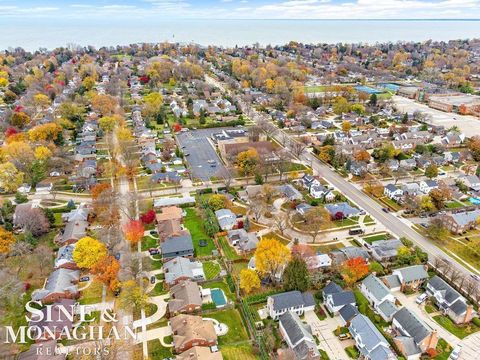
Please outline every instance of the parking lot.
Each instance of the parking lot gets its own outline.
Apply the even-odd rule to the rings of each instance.
[[[411,99],[399,96],[393,96],[392,99],[395,105],[399,111],[404,112],[412,113],[416,111],[420,111],[425,114],[430,115],[431,119],[427,122],[436,125],[443,125],[447,129],[453,126],[457,126],[464,133],[468,135],[480,133],[480,120],[472,116],[466,116],[453,113],[449,113],[434,109],[431,108],[424,104],[419,103]]]
[[[212,143],[211,144],[210,136],[214,133],[220,132],[223,128],[213,128],[209,129],[191,130],[187,132],[182,132],[177,134],[177,140],[185,155],[185,158],[190,166],[190,170],[194,178],[200,179],[203,181],[207,181],[226,170]]]

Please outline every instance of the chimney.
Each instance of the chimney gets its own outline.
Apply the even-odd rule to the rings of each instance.
[[[465,316],[463,322],[465,323],[467,323],[471,320],[473,312],[473,306],[468,304]]]

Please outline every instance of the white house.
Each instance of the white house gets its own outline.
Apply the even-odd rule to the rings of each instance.
[[[398,310],[395,304],[396,299],[395,297],[381,280],[375,276],[371,274],[361,282],[360,290],[365,296],[371,305],[373,306],[377,313],[381,315],[384,320],[390,321],[395,312]]]
[[[314,310],[315,305],[315,301],[311,293],[302,293],[299,291],[291,291],[269,296],[267,299],[267,308],[269,316],[274,320],[278,320],[279,316],[285,313],[290,310],[300,316],[300,315],[304,314],[305,311]]]
[[[310,191],[309,191],[311,196],[316,199],[323,199],[328,202],[334,201],[335,199],[335,194],[329,189],[319,184],[315,184],[310,187]]]
[[[326,285],[322,291],[323,295],[323,302],[325,306],[331,313],[336,314],[345,306],[348,304],[352,306],[356,305],[355,297],[352,291],[344,291],[340,286],[335,283],[331,281]]]
[[[432,180],[424,180],[426,181],[421,181],[419,185],[420,189],[421,192],[425,194],[429,194],[430,191],[438,188],[438,184],[436,181]]]
[[[403,196],[403,190],[395,185],[393,184],[389,184],[384,187],[384,194],[391,199],[396,201]]]
[[[279,317],[279,329],[288,346],[295,354],[295,359],[320,359],[320,355],[315,340],[312,335],[310,326],[303,323],[296,313],[289,311]]]
[[[231,230],[237,223],[236,219],[236,215],[229,209],[221,209],[214,212],[216,216],[221,229],[224,230]]]

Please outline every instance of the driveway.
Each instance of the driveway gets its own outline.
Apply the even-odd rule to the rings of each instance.
[[[149,297],[149,302],[157,305],[157,310],[154,314],[149,317],[144,318],[137,320],[133,321],[133,327],[136,328],[141,327],[144,325],[149,325],[159,320],[166,314],[167,308],[167,303],[165,300],[169,298],[170,294],[165,294],[167,295],[162,295],[154,297]]]
[[[413,312],[428,325],[433,329],[437,330],[439,338],[443,338],[445,340],[453,347],[454,347],[461,342],[461,340],[449,332],[431,318],[431,314],[428,314],[425,310],[423,305],[419,306],[415,301],[417,296],[419,295],[418,293],[408,296],[398,291],[393,293],[402,304],[405,307],[409,309]]]
[[[336,328],[341,325],[338,315],[332,318],[328,316],[325,320],[320,320],[314,311],[306,311],[304,321],[311,327],[313,335],[317,336],[320,342],[319,346],[322,350],[326,351],[330,359],[335,360],[342,360],[349,359],[344,349],[346,347],[354,344],[353,340],[340,341],[333,333]]]
[[[465,338],[461,341],[462,350],[459,359],[464,360],[476,359],[478,355],[480,352],[480,333],[478,332],[477,332]]]

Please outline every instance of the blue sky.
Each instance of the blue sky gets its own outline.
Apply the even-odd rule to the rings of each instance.
[[[397,19],[448,19],[452,18],[461,19],[480,19],[480,0],[263,0],[259,1],[251,0],[207,0],[203,1],[195,0],[88,0],[15,0],[0,0],[0,17],[26,20],[35,18],[64,20],[75,19],[81,20],[85,19],[90,20],[102,19],[110,21],[130,19],[143,19],[147,21],[164,18],[174,19],[178,18],[239,19]]]

